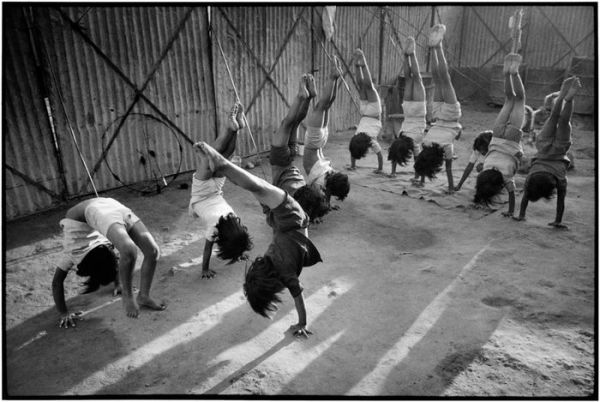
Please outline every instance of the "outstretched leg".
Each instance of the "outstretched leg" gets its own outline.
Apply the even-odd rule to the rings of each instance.
[[[404,83],[403,101],[413,101],[413,80],[411,68],[409,55],[405,52],[403,59]]]
[[[360,88],[359,94],[361,100],[366,100],[369,102],[379,102],[379,96],[372,81],[372,77],[363,52],[361,49],[356,49],[354,55],[357,61],[355,63],[357,73],[358,81]]]
[[[236,126],[232,123],[234,119],[237,124],[238,129],[233,133],[229,139],[225,148],[220,152],[227,158],[231,157],[235,151],[237,140],[237,136],[239,132],[246,127],[246,122],[244,114],[244,108],[241,103],[237,103],[237,111],[235,116],[230,116],[229,123],[229,129],[234,130]]]
[[[426,99],[425,87],[424,86],[418,62],[415,51],[416,51],[416,45],[413,37],[408,37],[406,47],[405,60],[408,59],[408,63],[410,72],[411,90],[411,97],[405,100],[410,100],[420,102]],[[405,62],[405,69],[407,62]]]
[[[322,92],[321,96],[308,115],[306,119],[306,125],[312,127],[320,127],[322,128],[327,127],[328,121],[328,112],[333,103],[336,98],[339,81],[341,74],[337,59],[334,60],[335,65],[333,70],[330,74],[330,78],[327,82]]]
[[[518,70],[522,59],[521,55],[514,54],[511,60],[510,68],[510,72],[512,79],[513,87],[515,95],[513,107],[511,111],[509,121],[512,126],[520,129],[522,127],[525,115],[525,104],[526,100],[524,87]]]
[[[439,95],[442,98],[437,100],[442,101],[449,104],[453,104],[457,103],[457,98],[451,80],[446,59],[443,51],[442,40],[446,30],[445,26],[442,24],[438,24],[433,27],[430,37],[429,45],[433,50],[432,74],[436,83],[436,93],[439,88]]]
[[[504,86],[505,100],[503,106],[500,111],[494,122],[494,127],[499,127],[507,125],[509,123],[512,110],[514,105],[515,95],[513,87],[513,81],[510,74],[509,69],[512,55],[510,54],[505,56],[503,69],[504,77]]]
[[[279,147],[288,146],[291,138],[297,129],[300,123],[306,116],[311,96],[307,88],[308,80],[308,75],[304,74],[300,80],[298,92],[287,113],[276,132],[272,134],[272,146]]]

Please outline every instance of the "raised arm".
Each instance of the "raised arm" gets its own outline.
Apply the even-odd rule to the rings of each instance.
[[[81,313],[69,313],[66,305],[64,293],[64,281],[67,276],[67,272],[59,268],[56,268],[52,284],[53,299],[60,316],[59,323],[59,327],[69,328],[69,325],[75,328],[75,321],[80,318]]]
[[[222,174],[235,184],[252,193],[260,203],[270,208],[274,208],[280,205],[285,196],[285,191],[250,173],[232,163],[226,159],[212,147],[202,141],[194,144],[194,148],[208,159],[210,168],[214,172]]]

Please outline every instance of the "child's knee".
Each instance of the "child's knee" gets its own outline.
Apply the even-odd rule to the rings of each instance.
[[[134,243],[132,242],[122,246],[118,251],[119,251],[119,257],[122,263],[127,264],[135,263],[135,262],[137,258],[137,249]]]

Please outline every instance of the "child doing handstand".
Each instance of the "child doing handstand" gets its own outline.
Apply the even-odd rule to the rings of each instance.
[[[149,297],[149,293],[156,266],[160,253],[159,247],[149,231],[140,219],[128,208],[119,202],[111,198],[98,197],[83,201],[68,210],[65,218],[61,222],[65,235],[65,242],[69,245],[65,249],[67,259],[56,269],[53,281],[53,295],[61,316],[61,324],[74,324],[73,319],[77,319],[77,315],[69,314],[64,303],[64,294],[63,283],[69,269],[78,263],[77,257],[82,255],[80,250],[85,250],[85,240],[95,236],[101,241],[102,237],[92,234],[96,231],[106,238],[119,251],[118,267],[119,279],[122,286],[122,297],[126,315],[133,318],[137,318],[139,314],[139,306],[155,310],[164,310],[167,305],[157,303]],[[133,272],[137,258],[137,246],[141,249],[144,256],[141,267],[140,290],[135,301],[133,297],[133,287],[132,282]],[[114,277],[111,269],[99,283],[110,283],[110,279]],[[104,259],[108,264],[107,269],[114,263],[114,259],[103,251]],[[95,279],[91,278],[92,282],[88,282],[88,289],[93,288]]]
[[[199,143],[198,148],[208,160],[212,171],[222,174],[235,184],[250,192],[262,205],[267,217],[267,222],[273,229],[273,239],[264,256],[256,258],[245,274],[244,292],[250,305],[255,312],[269,318],[269,312],[277,311],[277,305],[281,300],[278,294],[287,287],[294,299],[299,321],[290,328],[295,336],[308,336],[312,333],[306,329],[306,311],[299,276],[304,266],[311,266],[322,261],[319,252],[308,237],[309,218],[297,201],[283,190],[259,178],[231,163],[206,143]]]
[[[311,99],[316,95],[313,75],[304,74],[300,81],[299,90],[287,114],[281,123],[277,131],[272,134],[271,141],[270,161],[272,172],[272,184],[282,189],[296,200],[308,215],[311,221],[317,220],[328,212],[329,208],[323,189],[312,187],[306,184],[305,180],[298,168],[292,164],[293,157],[290,151],[289,140],[297,135],[298,126],[307,115]]]
[[[509,196],[509,207],[508,212],[503,212],[502,216],[512,216],[514,212],[515,200],[515,190],[514,177],[523,154],[521,142],[523,133],[521,129],[524,120],[525,100],[524,88],[518,70],[522,57],[515,53],[511,53],[506,56],[504,61],[505,89],[505,102],[494,124],[493,135],[483,165],[483,169],[477,177],[474,202],[488,205],[493,204],[495,198],[505,186]]]
[[[570,162],[567,153],[572,143],[570,121],[573,109],[573,99],[582,84],[577,77],[570,77],[564,81],[554,104],[549,118],[536,138],[537,153],[532,160],[532,164],[525,182],[519,215],[516,220],[525,220],[526,211],[529,201],[534,202],[542,198],[550,199],[556,190],[557,198],[556,219],[548,224],[557,228],[568,228],[562,222],[567,185],[566,173]]]
[[[397,165],[404,166],[412,155],[415,160],[419,154],[424,131],[426,126],[426,95],[424,86],[415,52],[415,41],[413,37],[408,37],[405,48],[403,69],[405,78],[404,90],[402,107],[404,112],[405,117],[401,127],[402,131],[394,134],[396,138],[389,149],[388,158],[391,162],[391,173],[388,177],[395,177]]]
[[[328,138],[328,130],[327,126],[329,117],[329,111],[336,97],[338,85],[341,73],[337,59],[334,59],[334,65],[329,80],[326,85],[320,98],[308,115],[305,121],[307,126],[305,135],[304,144],[303,166],[307,174],[307,184],[317,191],[324,191],[327,203],[331,208],[330,203],[331,195],[335,196],[338,200],[343,201],[349,193],[350,187],[347,175],[336,171],[326,159],[323,154],[323,150]],[[337,209],[336,206],[331,209]]]
[[[418,186],[424,186],[425,176],[432,180],[440,170],[444,159],[448,183],[448,192],[452,193],[454,189],[452,171],[452,162],[454,154],[453,142],[460,134],[462,127],[459,122],[461,115],[461,108],[456,96],[451,80],[443,50],[442,42],[446,29],[444,25],[438,24],[433,27],[429,37],[429,46],[432,50],[432,76],[435,86],[433,109],[433,121],[431,127],[424,136],[422,149],[415,162],[415,170],[416,176],[422,179],[413,183]]]
[[[200,157],[192,180],[191,197],[189,205],[189,211],[191,215],[197,218],[201,231],[205,237],[205,242],[202,266],[202,278],[211,278],[215,276],[215,272],[208,267],[214,243],[218,245],[218,257],[224,260],[229,260],[229,264],[236,262],[242,257],[244,253],[252,248],[252,243],[247,229],[236,215],[231,207],[223,197],[222,189],[226,179],[221,175],[216,174],[210,170],[206,158]],[[232,109],[228,119],[226,130],[213,141],[212,146],[225,157],[228,158],[234,153],[235,149],[238,131],[246,126],[243,116],[243,106],[237,102]]]
[[[370,147],[376,153],[378,161],[378,168],[373,172],[379,174],[383,172],[383,161],[382,150],[377,140],[377,138],[382,128],[381,117],[382,109],[379,95],[373,83],[370,71],[368,67],[364,53],[361,49],[356,49],[354,54],[355,62],[356,78],[358,87],[361,117],[356,132],[350,141],[349,148],[351,156],[351,166],[347,169],[352,170],[356,168],[355,164],[357,159],[364,157]]]

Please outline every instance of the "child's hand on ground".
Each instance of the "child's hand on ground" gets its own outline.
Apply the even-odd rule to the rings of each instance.
[[[83,320],[82,316],[81,318],[82,313],[80,310],[79,312],[73,313],[67,313],[61,316],[60,320],[59,321],[59,327],[62,328],[68,329],[70,324],[73,328],[76,327],[75,322],[77,320]]]
[[[122,294],[122,287],[120,285],[116,285],[113,290],[113,297],[117,297],[118,295]]]
[[[383,174],[383,170],[379,169],[375,169],[373,172],[373,173],[378,174]]]
[[[444,191],[446,195],[453,195],[455,191],[454,188],[450,188]]]
[[[354,171],[357,169],[355,168],[357,167],[353,166],[346,165],[346,169],[350,171]]]
[[[202,273],[201,278],[205,278],[210,279],[216,276],[216,272],[210,269],[206,269],[208,270],[202,270]]]
[[[513,213],[511,212],[502,212],[501,216],[502,215],[504,217],[511,217],[511,218],[513,217]]]
[[[526,221],[526,218],[521,216],[515,217],[516,216],[512,216],[512,219],[516,221]]]
[[[307,338],[311,335],[313,334],[313,333],[305,328],[305,325],[297,324],[291,326],[289,330],[290,330],[295,337],[298,337],[303,336]]]
[[[313,224],[318,224],[322,223],[322,219],[320,218],[315,218],[309,222]]]
[[[563,224],[559,222],[554,221],[554,222],[549,223],[548,225],[552,226],[558,229],[568,229],[568,226]]]
[[[395,173],[391,173],[386,176],[389,178],[395,178],[396,176],[396,174]]]
[[[340,208],[340,206],[338,205],[332,205],[331,207],[330,205],[330,210],[339,210]]]
[[[455,186],[454,189],[455,192],[460,191],[461,187],[459,186]]]

